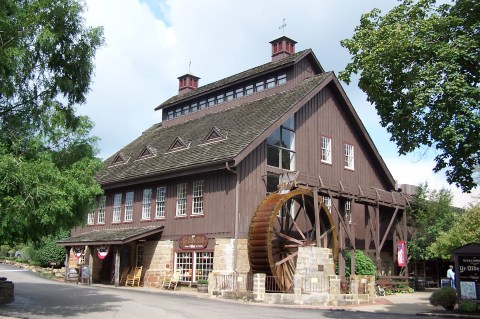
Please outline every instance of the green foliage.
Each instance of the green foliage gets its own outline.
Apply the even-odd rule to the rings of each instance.
[[[355,253],[355,275],[376,275],[376,268],[375,264],[371,258],[365,255],[363,251],[357,250]],[[351,255],[350,251],[347,251],[345,257],[345,264],[346,262],[345,268],[346,276],[351,276]]]
[[[208,281],[204,279],[199,279],[197,282],[197,284],[208,284]]]
[[[88,210],[92,207],[95,196],[102,192],[94,177],[101,166],[101,161],[95,158],[96,151],[96,138],[90,137],[89,133],[93,125],[88,118],[75,115],[75,106],[85,102],[91,80],[95,52],[103,43],[103,32],[101,28],[91,28],[84,25],[82,0],[29,0],[25,1],[2,0],[0,6],[0,181],[0,243],[38,243],[44,236],[56,233],[59,229],[72,227],[84,223]]]
[[[59,234],[55,236],[51,235],[43,237],[41,241],[35,249],[35,253],[33,258],[35,262],[39,263],[43,267],[48,267],[50,262],[54,262],[58,265],[62,265],[64,264],[66,252],[64,247],[62,247],[56,244],[56,241],[62,239],[68,238],[71,232],[63,230],[59,232]]]
[[[433,292],[429,299],[430,303],[434,306],[441,306],[446,309],[449,310],[453,310],[454,307],[457,302],[457,297],[455,289],[451,287],[443,287]]]
[[[452,251],[457,248],[466,244],[474,242],[480,242],[480,206],[475,206],[467,209],[464,213],[457,216],[449,228],[439,234],[435,241],[428,249],[429,254],[444,259],[450,259],[452,256]]]
[[[409,209],[409,218],[408,223],[413,229],[412,239],[409,242],[409,256],[414,260],[426,260],[439,256],[431,252],[428,248],[435,243],[440,233],[446,231],[451,228],[456,215],[455,212],[451,206],[452,198],[450,191],[443,189],[439,191],[435,190],[429,190],[427,184],[417,187],[417,192],[414,196]]]
[[[475,301],[469,300],[460,300],[458,303],[458,309],[460,312],[471,313],[476,312],[478,311],[478,307]]]
[[[22,257],[23,260],[25,261],[29,261],[33,256],[35,252],[34,251],[33,247],[27,247],[29,246],[25,247],[20,250]]]
[[[480,132],[480,59],[478,58],[480,49],[480,2],[476,0],[455,0],[450,4],[437,5],[435,0],[406,0],[383,16],[377,8],[363,15],[352,38],[341,41],[341,45],[349,50],[352,60],[338,76],[349,84],[352,74],[359,74],[359,86],[367,95],[368,101],[374,104],[381,120],[381,124],[391,135],[391,139],[396,142],[399,154],[406,154],[422,147],[433,147],[437,150],[435,173],[445,168],[448,182],[457,185],[467,192],[477,185],[471,174],[480,163],[480,141],[476,132]]]

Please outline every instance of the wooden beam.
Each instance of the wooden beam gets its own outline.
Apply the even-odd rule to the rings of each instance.
[[[320,212],[319,209],[318,192],[318,188],[314,188],[313,190],[314,200],[314,204],[315,222],[316,242],[317,247],[321,247],[321,241],[320,224],[320,220],[319,216]]]
[[[393,214],[388,226],[383,236],[382,240],[380,244],[380,250],[382,249],[388,234],[393,223],[396,217],[398,210],[398,206],[395,210],[394,214]]]

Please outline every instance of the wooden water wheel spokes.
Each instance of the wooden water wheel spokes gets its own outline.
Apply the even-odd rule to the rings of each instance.
[[[293,286],[293,279],[296,268],[296,262],[299,247],[316,246],[315,221],[315,211],[312,190],[298,188],[284,194],[274,193],[266,197],[258,207],[250,225],[248,246],[250,263],[254,273],[259,272],[265,273],[269,276],[274,276],[278,288],[282,291],[289,291]],[[335,247],[336,237],[331,234],[335,232],[331,216],[323,205],[320,205],[319,217],[322,242],[327,247]]]

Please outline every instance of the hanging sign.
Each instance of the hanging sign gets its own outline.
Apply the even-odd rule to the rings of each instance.
[[[207,247],[208,243],[208,237],[205,235],[185,235],[180,237],[179,241],[179,245],[180,249],[203,249]]]
[[[97,247],[97,254],[99,258],[100,259],[102,260],[108,255],[109,251],[109,245],[102,245]]]
[[[73,249],[73,253],[75,257],[79,259],[82,256],[84,248],[83,246],[74,246]]]
[[[397,256],[398,266],[402,267],[406,266],[406,249],[405,242],[403,241],[398,241],[397,244]]]

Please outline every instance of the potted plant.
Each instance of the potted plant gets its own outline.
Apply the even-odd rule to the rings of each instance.
[[[204,279],[199,279],[197,282],[197,291],[201,293],[208,293],[208,281]]]

